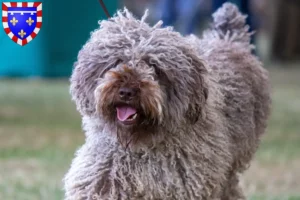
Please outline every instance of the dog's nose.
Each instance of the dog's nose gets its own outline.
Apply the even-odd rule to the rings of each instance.
[[[133,88],[123,87],[119,89],[119,96],[121,100],[130,100],[136,96],[137,92],[137,90]]]

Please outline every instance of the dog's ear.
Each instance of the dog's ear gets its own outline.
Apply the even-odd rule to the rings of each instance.
[[[97,79],[99,75],[98,70],[99,70],[99,66],[90,66],[86,63],[82,63],[76,62],[74,65],[74,69],[70,80],[71,84],[70,87],[70,91],[72,98],[72,100],[76,103],[77,109],[82,115],[86,115],[89,116],[94,114],[96,110],[95,107],[94,91],[97,85]]]

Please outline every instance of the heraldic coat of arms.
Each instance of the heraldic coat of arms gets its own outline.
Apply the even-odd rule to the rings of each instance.
[[[5,33],[16,43],[22,46],[27,44],[35,38],[40,30],[42,23],[42,2],[2,2],[2,21]]]

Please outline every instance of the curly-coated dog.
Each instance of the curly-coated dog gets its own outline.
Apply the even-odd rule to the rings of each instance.
[[[251,54],[250,35],[243,16],[233,4],[226,3],[213,15],[214,21],[211,29],[206,31],[200,39],[194,36],[184,37],[170,28],[161,28],[161,21],[152,27],[145,23],[145,16],[140,20],[134,18],[126,9],[110,19],[101,21],[100,28],[93,32],[89,40],[80,51],[71,79],[71,94],[83,119],[83,125],[86,135],[86,142],[78,151],[69,171],[64,179],[66,200],[198,200],[230,200],[245,199],[239,185],[238,175],[247,168],[258,146],[260,138],[265,129],[270,107],[270,101],[268,75],[256,57]]]

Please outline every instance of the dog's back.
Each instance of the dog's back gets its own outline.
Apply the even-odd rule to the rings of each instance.
[[[217,81],[218,86],[224,97],[224,106],[221,110],[227,120],[226,126],[228,131],[227,133],[230,137],[232,141],[231,146],[232,155],[234,155],[234,163],[231,177],[228,181],[228,186],[224,191],[223,196],[229,199],[235,199],[244,198],[238,184],[238,179],[237,172],[241,172],[247,169],[259,143],[260,137],[265,131],[267,120],[270,110],[270,92],[268,76],[268,72],[263,68],[261,63],[256,56],[251,53],[254,47],[250,42],[253,33],[249,32],[249,27],[245,23],[246,16],[242,15],[236,6],[230,3],[225,3],[222,7],[213,14],[213,20],[212,29],[204,32],[202,40],[198,40],[197,47],[202,58],[206,61],[211,77]]]
[[[233,142],[232,151],[236,156],[235,169],[242,172],[248,165],[258,145],[260,136],[265,130],[267,118],[270,111],[270,93],[268,75],[267,71],[263,68],[261,63],[256,56],[251,53],[254,46],[250,44],[251,36],[253,33],[248,32],[249,28],[245,23],[246,16],[242,15],[236,6],[230,3],[225,3],[222,7],[213,14],[214,22],[213,20],[212,29],[205,32],[202,39],[198,44],[199,52],[205,61],[212,77],[217,80],[220,90],[224,96],[224,101],[225,105],[222,110],[223,113],[228,120],[227,126],[229,134]]]

